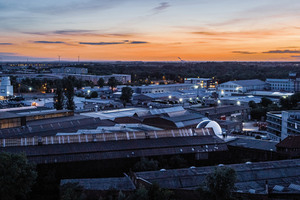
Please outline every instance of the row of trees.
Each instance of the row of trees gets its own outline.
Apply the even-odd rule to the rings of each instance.
[[[65,78],[62,80],[57,80],[56,85],[57,87],[55,95],[53,98],[54,102],[54,108],[58,110],[62,110],[65,106],[65,103],[68,110],[75,110],[74,95],[74,80],[72,80],[72,77],[67,77],[69,78]],[[66,102],[65,101],[65,96],[66,98]]]
[[[160,80],[164,79],[171,80],[175,82],[183,82],[185,77],[216,77],[221,83],[224,82],[237,79],[259,79],[264,80],[267,78],[287,78],[290,71],[296,72],[300,73],[300,68],[292,63],[290,65],[287,63],[283,64],[279,63],[259,63],[255,62],[251,63],[239,62],[208,62],[204,63],[141,63],[126,65],[121,63],[119,64],[100,63],[90,66],[86,66],[91,74],[110,74],[114,73],[118,74],[131,74],[132,82],[134,84],[149,84],[153,80]]]

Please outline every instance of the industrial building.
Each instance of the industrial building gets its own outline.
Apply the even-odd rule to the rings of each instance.
[[[113,77],[119,82],[123,84],[132,82],[131,81],[131,75],[124,74],[120,74],[104,75],[92,75],[74,74],[67,74],[68,76],[71,75],[77,78],[78,79],[85,81],[91,81],[95,84],[97,85],[97,81],[101,78],[105,80],[103,81],[106,83],[108,83],[108,80]]]
[[[279,141],[284,139],[290,135],[299,135],[300,133],[300,111],[298,110],[291,110],[289,111],[280,111],[268,112],[267,115],[267,121],[268,125],[267,127],[268,137],[272,139],[272,140]]]
[[[253,79],[249,80],[244,80],[230,81],[220,84],[219,84],[218,88],[219,92],[219,96],[222,97],[226,96],[230,96],[233,94],[241,94],[256,90],[263,90],[267,89],[268,85],[268,84],[263,81],[256,79]]]
[[[210,78],[185,78],[184,81],[185,84],[193,84],[199,86],[201,88],[206,88],[204,89],[212,88],[216,88],[218,86],[218,82]]]
[[[162,85],[158,85],[152,84],[154,85],[142,86],[132,87],[133,91],[138,94],[156,93],[160,93],[173,92],[178,91],[189,90],[193,88],[195,89],[194,86],[196,85],[192,84],[172,84]]]
[[[268,83],[270,87],[271,90],[276,91],[296,92],[299,92],[300,90],[300,75],[296,73],[289,73],[289,78],[287,79],[272,79],[270,78],[266,79],[266,83]]]

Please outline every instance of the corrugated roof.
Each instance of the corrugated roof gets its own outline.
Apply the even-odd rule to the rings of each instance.
[[[120,158],[125,158],[149,156],[166,155],[183,154],[199,152],[205,153],[209,152],[226,151],[228,146],[220,139],[214,136],[191,136],[189,137],[162,138],[154,139],[124,140],[100,142],[88,142],[64,144],[31,146],[21,146],[0,148],[0,151],[3,151],[13,153],[18,153],[23,152],[28,156],[29,161],[37,163],[69,162],[93,160],[115,159]]]
[[[261,192],[265,191],[265,181],[268,180],[270,189],[276,185],[279,185],[284,187],[288,187],[291,183],[296,184],[300,184],[300,159],[295,160],[287,160],[277,161],[261,162],[249,164],[240,164],[224,165],[232,168],[237,172],[237,181],[235,185],[236,189],[245,192],[249,192],[249,190],[254,190],[257,192]],[[137,172],[136,176],[144,179],[150,182],[156,182],[163,188],[175,189],[182,188],[196,188],[200,186],[205,179],[206,175],[214,170],[215,166],[210,166],[208,167],[204,167],[190,168],[169,170],[163,171]]]
[[[248,138],[236,138],[236,139],[229,141],[227,144],[231,146],[234,146],[246,148],[257,149],[269,151],[276,151],[276,144],[278,144],[277,142],[264,140],[260,140]]]
[[[230,82],[231,83],[237,84],[244,87],[259,85],[263,85],[267,84],[265,82],[258,79],[252,79],[248,80],[240,80],[225,82],[228,83]]]

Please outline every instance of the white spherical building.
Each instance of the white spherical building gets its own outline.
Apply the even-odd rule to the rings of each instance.
[[[202,121],[198,124],[196,128],[212,128],[216,136],[217,136],[222,139],[223,139],[223,135],[222,134],[223,132],[220,126],[216,121],[209,120],[205,120],[203,121]]]

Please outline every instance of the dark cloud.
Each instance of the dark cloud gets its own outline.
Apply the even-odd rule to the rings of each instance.
[[[79,30],[73,29],[75,30],[69,29],[65,29],[67,30],[58,30],[52,31],[36,32],[21,32],[25,34],[40,35],[76,35],[91,34],[95,34],[93,33],[97,30]]]
[[[214,32],[204,31],[200,31],[198,32],[192,32],[192,34],[206,35],[219,35],[223,33]]]
[[[111,45],[126,44],[144,44],[149,42],[143,41],[134,41],[124,40],[120,42],[95,42],[97,43],[93,42],[79,42],[79,44],[90,45]]]
[[[256,52],[242,51],[232,51],[232,53],[245,54],[256,54]]]
[[[291,56],[289,57],[296,58],[300,58],[300,55],[295,55],[297,56]]]
[[[170,8],[170,4],[167,2],[164,2],[160,3],[160,5],[152,9],[156,12],[159,12],[164,10],[168,8],[169,6]]]
[[[135,34],[125,33],[106,33],[100,34],[102,33],[96,33],[100,31],[94,30],[83,30],[73,29],[75,30],[70,29],[66,29],[66,30],[45,31],[46,32],[21,32],[25,34],[36,35],[40,35],[44,36],[53,35],[82,35],[91,36],[108,37],[130,37],[134,35]]]
[[[0,43],[0,45],[13,45],[13,43]]]
[[[66,35],[81,34],[89,34],[95,32],[95,30],[57,30],[53,32],[53,34]]]
[[[261,53],[271,53],[278,54],[293,53],[300,53],[300,50],[290,50],[286,49],[288,50],[272,50],[264,52]]]
[[[79,42],[79,44],[90,45],[113,45],[120,44],[124,44],[124,42],[100,42],[96,43],[92,42]]]
[[[63,44],[66,42],[58,41],[33,41],[33,43],[37,43],[48,44]]]
[[[129,41],[130,44],[144,44],[149,42],[143,41]]]

